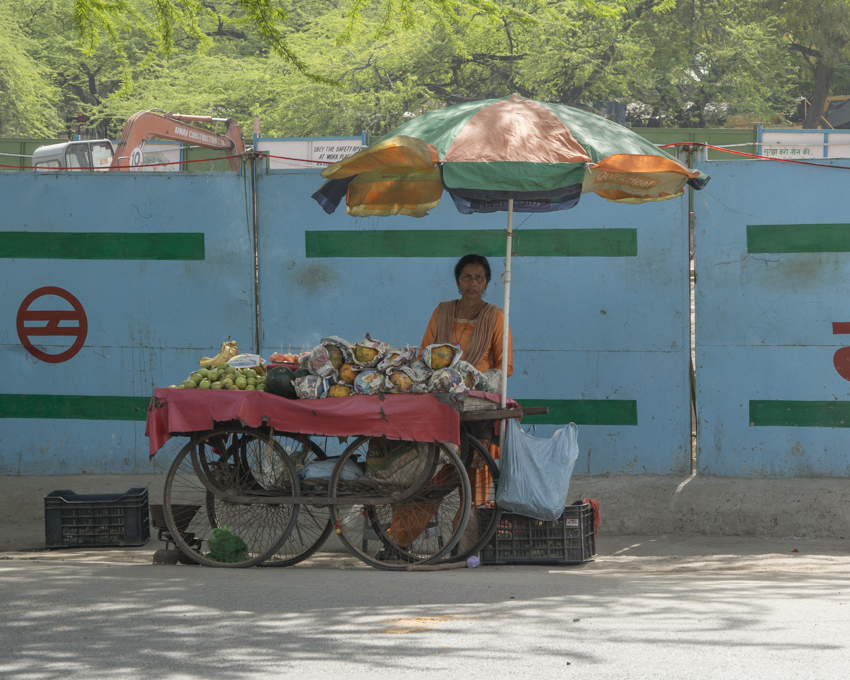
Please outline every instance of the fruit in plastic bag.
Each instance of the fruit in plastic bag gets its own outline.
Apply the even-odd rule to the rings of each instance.
[[[352,393],[352,387],[348,385],[342,383],[338,383],[330,387],[327,394],[328,397],[341,397],[350,396]]]
[[[431,376],[428,384],[430,391],[435,392],[461,393],[467,389],[463,379],[458,371],[451,368],[442,368],[434,372]]]
[[[412,363],[416,357],[417,348],[407,345],[403,348],[392,348],[386,352],[384,357],[376,366],[377,370],[384,372],[388,374],[394,369],[406,366]]]
[[[339,377],[341,381],[352,386],[356,378],[361,371],[352,364],[348,363],[344,363],[339,370]]]
[[[392,391],[407,392],[413,388],[414,382],[413,378],[406,372],[402,370],[397,370],[390,375],[388,379],[392,386]]]
[[[458,361],[454,368],[463,376],[464,382],[468,389],[481,389],[478,385],[483,383],[484,378],[483,374],[470,364],[464,361]]]
[[[365,340],[356,343],[352,349],[353,361],[359,369],[374,368],[381,360],[391,348],[387,343],[372,339],[367,332]]]
[[[356,392],[360,394],[376,394],[383,391],[384,385],[384,375],[372,369],[368,369],[361,372],[355,380],[354,387]]]
[[[331,360],[329,351],[327,347],[323,345],[317,345],[311,352],[308,365],[309,369],[312,374],[323,378],[330,377],[336,378],[338,375],[338,371]]]
[[[355,359],[360,363],[366,364],[374,360],[379,355],[379,351],[377,349],[369,347],[357,346],[355,350]]]
[[[310,399],[323,398],[326,394],[330,386],[334,383],[329,379],[324,379],[315,375],[310,375],[296,378],[293,382],[298,399]]]
[[[329,358],[333,366],[338,370],[345,362],[345,357],[341,349],[337,346],[328,344],[325,347],[328,353]]]
[[[458,362],[462,354],[460,347],[456,345],[446,344],[433,344],[424,349],[422,357],[427,366],[433,370],[452,367]]]
[[[481,381],[476,385],[476,389],[483,391],[497,394],[501,392],[501,369],[489,369],[483,373]]]

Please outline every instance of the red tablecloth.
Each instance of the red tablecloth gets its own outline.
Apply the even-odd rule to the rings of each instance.
[[[230,390],[221,391],[156,388],[147,413],[145,433],[148,438],[151,457],[174,435],[211,430],[217,422],[240,421],[249,427],[272,426],[278,431],[312,435],[347,437],[355,435],[385,436],[391,439],[419,441],[448,441],[460,444],[460,414],[447,395],[388,394],[379,396],[357,396],[311,400],[290,400],[263,392]],[[476,396],[498,399],[498,395],[486,395],[476,392]]]

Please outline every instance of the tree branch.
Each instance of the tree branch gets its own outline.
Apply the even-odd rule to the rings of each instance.
[[[823,59],[823,53],[817,50],[792,42],[790,45],[790,49],[797,51],[809,57],[819,59]]]

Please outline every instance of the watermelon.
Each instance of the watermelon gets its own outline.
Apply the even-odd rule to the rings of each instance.
[[[296,376],[290,368],[283,366],[277,366],[270,369],[267,374],[265,384],[265,392],[290,399],[297,398],[296,391],[292,382]]]
[[[299,368],[294,372],[294,376],[295,378],[304,377],[310,375],[311,375],[309,369],[305,368]]]

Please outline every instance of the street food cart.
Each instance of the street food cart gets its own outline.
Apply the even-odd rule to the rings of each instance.
[[[500,396],[483,392],[361,395],[338,399],[286,399],[260,391],[199,391],[164,388],[155,390],[147,415],[146,431],[152,457],[171,437],[189,438],[171,465],[164,484],[163,511],[171,538],[194,562],[217,567],[246,567],[262,564],[288,566],[307,558],[334,532],[351,553],[375,568],[401,570],[415,566],[462,560],[480,550],[491,538],[500,520],[493,489],[500,473],[487,445],[502,419],[547,412],[545,408],[524,409],[510,399],[504,409],[499,406]],[[344,449],[334,456],[331,447]]]

